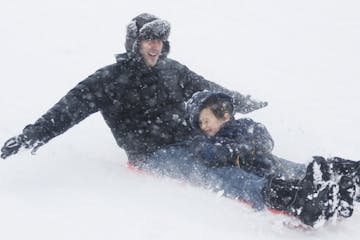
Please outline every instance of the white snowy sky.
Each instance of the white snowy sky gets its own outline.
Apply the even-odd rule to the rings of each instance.
[[[356,1],[314,0],[290,1],[286,0],[172,1],[133,1],[97,0],[85,1],[5,0],[0,3],[0,63],[1,67],[0,122],[0,143],[20,132],[25,125],[33,122],[78,82],[99,68],[114,62],[113,55],[124,51],[125,27],[131,18],[142,12],[149,12],[167,20],[172,24],[170,56],[208,79],[230,88],[270,102],[268,108],[246,115],[265,124],[274,138],[276,155],[300,162],[308,162],[312,155],[340,156],[352,159],[360,159],[359,137],[360,133],[359,89],[360,69],[360,3]],[[134,174],[126,169],[126,157],[116,144],[99,114],[95,114],[39,150],[35,157],[25,152],[0,163],[0,239],[7,239],[185,239],[216,239],[223,237],[230,239],[248,238],[299,239],[340,238],[347,239],[359,233],[355,226],[360,220],[360,213],[356,211],[353,218],[313,233],[301,233],[283,229],[279,217],[264,213],[257,213],[236,203],[190,187],[180,187],[175,183]]]

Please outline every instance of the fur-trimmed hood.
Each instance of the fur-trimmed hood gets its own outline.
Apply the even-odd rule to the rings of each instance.
[[[163,46],[162,53],[161,57],[166,57],[170,51],[170,47],[168,39],[170,32],[170,23],[155,16],[147,13],[143,13],[132,19],[132,20],[127,26],[127,32],[125,46],[126,50],[128,54],[138,56],[139,52],[139,45],[141,40],[148,39],[161,39],[163,42]]]

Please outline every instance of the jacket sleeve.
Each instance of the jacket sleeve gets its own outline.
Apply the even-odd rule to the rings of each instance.
[[[218,135],[213,137],[207,137],[203,135],[197,136],[193,139],[189,145],[196,159],[211,167],[228,166],[239,166],[244,163],[255,166],[269,165],[259,156],[264,156],[272,152],[274,145],[273,140],[266,128],[263,124],[255,122],[250,119],[241,119],[240,127],[235,130],[234,134],[230,134],[225,136]]]
[[[234,154],[232,161],[237,163],[239,167],[262,176],[265,172],[266,173],[270,172],[273,164],[271,159],[267,157],[272,155],[271,152],[273,149],[274,144],[273,140],[264,125],[255,122],[249,119],[246,120],[247,123],[242,133],[241,131],[237,133],[237,137],[232,139],[222,139],[224,145],[228,147]]]
[[[266,128],[263,124],[255,122],[250,119],[242,119],[244,127],[238,128],[236,133],[236,137],[232,139],[220,137],[218,137],[217,141],[221,142],[229,148],[234,153],[242,158],[250,156],[256,156],[268,154],[272,152],[274,146],[274,142],[271,136]]]
[[[111,66],[99,70],[95,73],[84,80],[72,89],[41,117],[36,122],[25,127],[22,134],[25,135],[27,139],[31,139],[33,142],[37,142],[41,145],[47,142],[51,139],[61,134],[93,113],[97,112],[104,104],[109,101],[107,98],[105,83],[111,76]]]
[[[229,165],[233,165],[232,161],[233,157],[233,153],[230,148],[218,142],[215,142],[213,138],[210,138],[203,135],[197,136],[188,144],[194,155],[196,160],[201,162],[209,167],[219,167]]]
[[[230,95],[233,99],[234,106],[235,108],[235,112],[239,112],[245,114],[253,111],[267,106],[269,103],[253,99],[250,95],[244,95],[236,91],[232,91],[225,88],[213,82],[207,80],[201,76],[195,73],[189,69],[184,65],[181,74],[182,75],[181,79],[182,79],[186,97],[188,100],[196,91],[208,90],[214,92],[221,92]]]

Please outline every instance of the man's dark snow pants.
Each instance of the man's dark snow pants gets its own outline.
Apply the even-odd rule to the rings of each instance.
[[[230,166],[220,167],[209,167],[196,160],[192,154],[185,148],[180,146],[173,146],[159,150],[148,156],[146,160],[136,164],[136,168],[158,175],[180,180],[191,184],[222,193],[224,196],[242,200],[248,203],[254,208],[260,210],[265,207],[263,190],[267,183],[267,178],[250,173],[240,168]],[[277,164],[274,164],[275,173],[280,176],[287,176],[291,173],[291,177],[300,178],[304,176],[306,168],[304,164],[300,164],[272,156],[276,159]],[[280,168],[278,163],[280,163]]]

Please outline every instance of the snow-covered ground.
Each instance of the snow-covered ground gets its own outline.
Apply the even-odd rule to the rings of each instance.
[[[359,88],[360,72],[360,5],[359,1],[311,0],[293,1],[283,0],[183,1],[77,0],[47,1],[43,0],[3,0],[0,4],[0,63],[1,67],[0,122],[0,143],[19,133],[25,125],[33,122],[78,82],[99,68],[114,62],[113,54],[124,51],[125,27],[131,18],[142,12],[150,12],[171,22],[172,26],[170,57],[178,60],[212,81],[269,102],[270,106],[247,116],[265,124],[276,141],[275,154],[299,162],[307,162],[312,155],[339,156],[360,160],[359,138],[360,134]],[[256,213],[247,207],[204,190],[166,180],[138,174],[127,170],[125,153],[116,146],[111,134],[99,114],[95,114],[40,149],[35,157],[25,151],[0,163],[0,239],[12,240],[29,239],[204,239],[352,239],[360,233],[356,225],[360,223],[360,209],[358,205],[352,218],[316,231],[308,232],[293,231],[282,226],[283,217],[263,212]]]

